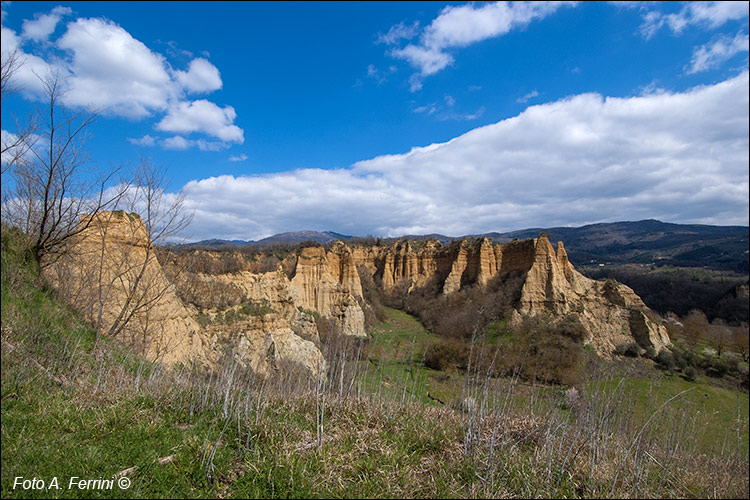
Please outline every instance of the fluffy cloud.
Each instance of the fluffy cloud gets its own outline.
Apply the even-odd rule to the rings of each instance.
[[[159,141],[159,143],[164,149],[175,150],[185,150],[196,147],[202,151],[220,151],[229,147],[226,143],[218,141],[207,141],[203,139],[197,139],[193,140],[187,139],[181,136],[174,136]]]
[[[665,92],[629,98],[603,97],[597,94],[584,94],[530,107],[517,116],[473,130],[447,142],[414,148],[407,153],[381,156],[354,164],[351,168],[330,170],[306,169],[283,173],[240,177],[224,176],[192,181],[183,188],[189,208],[197,210],[190,236],[199,239],[213,237],[253,239],[283,231],[302,229],[330,230],[352,234],[392,235],[437,232],[454,235],[532,227],[650,218],[679,222],[748,224],[748,72],[712,86],[698,87],[682,93]]]
[[[12,86],[31,93],[37,93],[42,91],[43,87],[42,83],[37,75],[59,74],[65,78],[68,74],[67,69],[61,66],[48,63],[38,56],[24,53],[21,47],[23,40],[10,29],[4,26],[0,27],[0,45],[3,57],[15,50],[18,58],[23,63],[18,67],[13,75]]]
[[[179,71],[175,72],[178,82],[186,89],[191,92],[198,93],[211,92],[219,89],[223,86],[218,69],[206,59],[200,58],[196,58],[191,61],[187,72]]]
[[[2,27],[2,50],[4,54],[16,49],[20,59],[24,61],[14,76],[14,84],[22,88],[26,97],[37,98],[44,89],[39,77],[58,73],[67,84],[63,100],[69,106],[92,107],[107,114],[139,120],[166,113],[157,126],[158,130],[180,134],[201,133],[218,138],[221,142],[192,138],[181,144],[173,138],[158,140],[154,138],[129,139],[130,143],[146,146],[157,144],[172,149],[195,147],[208,151],[219,151],[229,146],[225,143],[241,143],[244,139],[242,129],[235,125],[236,113],[230,105],[223,108],[204,100],[192,102],[185,101],[185,93],[208,93],[223,87],[219,70],[205,58],[193,58],[186,71],[173,69],[164,56],[151,50],[120,26],[106,19],[94,18],[79,18],[67,24],[65,32],[54,42],[44,44],[45,50],[36,55],[37,47],[28,52],[28,40],[47,41],[62,17],[73,13],[69,7],[57,7],[47,14],[37,14],[34,19],[24,21],[21,35],[6,27]]]
[[[644,16],[644,21],[640,28],[641,33],[646,39],[650,38],[662,27],[666,25],[674,33],[679,34],[688,26],[699,26],[714,29],[719,27],[729,21],[741,19],[748,16],[749,6],[748,2],[710,1],[712,2],[686,2],[680,11],[674,14],[663,14],[658,11],[648,11]]]
[[[745,52],[750,51],[748,34],[738,33],[734,38],[724,35],[720,35],[716,37],[710,42],[702,46],[695,48],[691,59],[690,66],[685,69],[688,74],[692,74],[716,68],[739,52]]]
[[[191,142],[180,136],[175,136],[173,137],[167,138],[161,141],[162,146],[166,149],[179,150],[184,150],[188,149],[192,146]]]
[[[418,34],[419,22],[415,21],[412,25],[406,25],[402,22],[391,27],[387,33],[378,35],[377,39],[377,43],[384,43],[388,45],[393,45],[398,43],[403,39],[412,39]]]
[[[177,96],[177,87],[170,77],[164,57],[153,52],[118,25],[102,19],[79,19],[69,24],[66,33],[57,41],[57,45],[72,54],[70,88],[66,98],[69,104],[83,106],[92,105],[117,114],[137,118],[145,117],[155,111],[164,109],[169,101]]]
[[[53,33],[58,23],[63,16],[72,14],[72,10],[68,7],[57,6],[48,14],[37,14],[34,20],[24,20],[22,27],[22,37],[28,39],[36,41],[46,41],[49,36]]]
[[[156,125],[156,129],[169,132],[184,133],[201,132],[216,137],[225,142],[244,143],[244,135],[242,129],[233,124],[236,114],[234,108],[230,106],[222,108],[213,103],[206,100],[199,100],[191,102],[181,102],[170,108],[166,116]]]
[[[452,64],[455,58],[448,52],[453,49],[464,47],[477,42],[506,34],[512,29],[522,27],[534,20],[543,18],[555,12],[560,6],[577,2],[495,2],[477,8],[473,3],[459,6],[447,6],[441,12],[422,32],[418,43],[391,49],[389,54],[393,57],[408,61],[419,73],[410,80],[412,91],[421,89],[421,78],[434,74]],[[407,27],[401,23],[392,27],[387,34],[379,36],[378,41],[393,45],[397,44],[404,38],[412,38],[417,32],[418,24]]]
[[[135,145],[146,146],[150,147],[156,145],[156,138],[147,134],[140,138],[127,138],[128,142]]]

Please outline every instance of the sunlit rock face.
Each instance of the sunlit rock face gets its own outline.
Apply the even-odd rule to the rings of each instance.
[[[193,286],[220,287],[236,298],[232,304],[200,309],[183,301],[163,271],[140,218],[106,211],[73,241],[67,254],[45,266],[44,275],[68,300],[106,333],[119,319],[130,295],[152,302],[150,307],[135,311],[122,338],[134,339],[147,356],[170,364],[194,361],[207,365],[216,364],[229,349],[238,361],[259,374],[271,377],[292,366],[312,380],[324,375],[326,368],[315,318],[325,318],[337,334],[366,339],[363,292],[360,272],[366,273],[388,293],[397,289],[407,294],[430,283],[437,286],[438,293],[449,295],[470,287],[484,287],[495,278],[512,275],[517,279],[503,281],[508,296],[514,297],[512,321],[519,321],[524,317],[547,314],[557,317],[576,315],[588,334],[585,340],[598,354],[610,357],[616,346],[636,341],[643,348],[653,347],[657,352],[670,343],[665,329],[634,292],[626,286],[613,281],[601,282],[586,278],[573,268],[560,241],[556,251],[545,235],[529,240],[498,244],[485,239],[467,239],[443,245],[436,241],[400,241],[390,245],[350,247],[339,241],[327,250],[320,246],[305,247],[292,257],[293,271],[286,273],[281,266],[266,272],[240,271],[193,275]],[[232,314],[232,322],[218,320]],[[135,282],[136,270],[142,275]]]
[[[513,273],[523,278],[510,282],[519,289],[507,291],[520,298],[515,302],[513,318],[517,321],[526,316],[549,314],[555,317],[574,315],[578,317],[588,333],[587,343],[601,355],[610,356],[617,345],[636,341],[643,348],[652,347],[658,352],[670,343],[665,327],[656,320],[642,301],[629,287],[613,281],[601,282],[589,279],[577,272],[569,261],[562,242],[558,242],[557,252],[544,234],[537,238],[501,244],[493,243],[485,238],[478,240],[467,239],[444,246],[436,242],[398,242],[394,245],[354,251],[355,259],[365,266],[386,290],[406,284],[407,289],[422,286],[431,280],[438,280],[443,294],[447,295],[469,287],[484,286],[492,279],[504,273]]]

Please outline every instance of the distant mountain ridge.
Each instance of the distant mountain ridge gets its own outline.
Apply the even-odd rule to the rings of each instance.
[[[551,241],[563,241],[570,260],[576,266],[595,265],[601,263],[623,263],[649,264],[661,266],[704,267],[748,274],[749,226],[722,226],[667,223],[652,219],[648,220],[590,224],[578,227],[530,228],[503,233],[493,232],[456,237],[434,233],[427,235],[408,235],[395,238],[380,238],[384,243],[399,240],[437,240],[444,244],[468,237],[478,238],[483,237],[499,243],[535,237],[544,232]],[[328,231],[298,231],[282,233],[256,241],[228,240],[204,240],[190,245],[214,247],[248,245],[268,245],[276,243],[299,243],[305,241],[313,241],[324,244],[337,240],[350,240],[355,237]]]
[[[267,245],[275,243],[298,243],[308,241],[312,241],[323,244],[338,240],[347,240],[353,237],[330,231],[321,232],[308,230],[302,231],[280,233],[257,241],[251,240],[232,240],[216,239],[202,240],[188,245],[215,247],[228,246],[257,245]]]

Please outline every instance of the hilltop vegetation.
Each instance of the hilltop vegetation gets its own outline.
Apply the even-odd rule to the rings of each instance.
[[[264,381],[243,369],[230,356],[208,373],[186,364],[169,371],[132,353],[110,338],[97,336],[39,277],[37,263],[13,231],[2,231],[2,494],[4,498],[89,497],[482,497],[514,496],[593,497],[678,497],[693,496],[748,497],[748,394],[707,384],[702,375],[694,382],[650,368],[652,361],[622,358],[614,365],[591,370],[574,388],[520,382],[518,375],[495,379],[476,365],[435,370],[424,365],[424,353],[437,337],[405,313],[385,308],[385,321],[372,329],[370,344],[329,343],[325,353],[329,366],[326,384],[306,384],[289,377]],[[66,490],[68,477],[107,478],[128,477],[131,487],[125,490]],[[16,477],[61,478],[59,492],[12,489]]]
[[[717,318],[735,325],[750,322],[750,307],[747,294],[748,278],[707,269],[662,267],[656,268],[642,268],[631,266],[596,267],[584,267],[580,269],[583,274],[593,279],[614,279],[631,287],[643,300],[651,308],[663,315],[670,313],[684,316],[694,309],[703,311],[711,321]]]

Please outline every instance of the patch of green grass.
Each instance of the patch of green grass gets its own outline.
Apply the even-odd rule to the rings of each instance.
[[[403,360],[411,359],[421,363],[421,357],[428,343],[440,337],[426,330],[424,326],[414,317],[404,312],[391,308],[385,308],[387,317],[386,321],[382,323],[373,329],[370,356],[380,359],[404,361]]]
[[[749,441],[748,422],[748,394],[719,387],[701,380],[690,382],[678,376],[666,376],[654,379],[630,377],[624,379],[620,377],[604,381],[591,382],[586,385],[586,391],[596,391],[602,389],[608,394],[620,383],[623,396],[632,402],[631,411],[636,425],[641,425],[652,416],[657,426],[667,431],[672,430],[675,425],[688,426],[691,430],[691,442],[695,447],[696,452],[706,454],[720,454],[728,448],[737,450],[738,430],[740,453],[746,460]]]
[[[386,307],[387,320],[371,331],[372,338],[368,360],[363,361],[360,370],[362,383],[368,393],[394,401],[416,401],[431,405],[440,405],[436,401],[429,398],[427,393],[446,403],[452,402],[458,398],[462,389],[461,382],[464,378],[462,374],[450,374],[428,368],[423,365],[423,356],[428,344],[440,337],[425,329],[418,319],[402,311]]]
[[[488,344],[493,345],[497,344],[500,339],[510,339],[512,332],[508,325],[509,318],[504,317],[489,323],[485,329],[486,333],[485,340]]]

